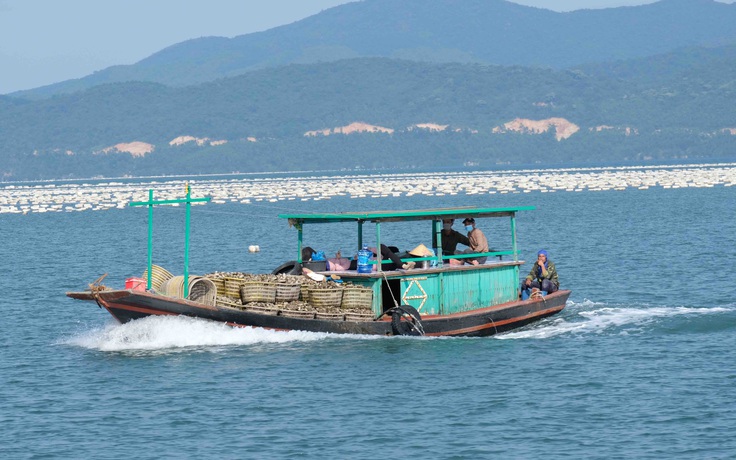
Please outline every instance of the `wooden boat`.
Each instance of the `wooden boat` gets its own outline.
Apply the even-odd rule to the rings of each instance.
[[[153,315],[184,315],[222,322],[235,326],[249,326],[280,330],[297,330],[319,332],[382,335],[487,336],[517,328],[559,312],[563,309],[570,294],[570,290],[560,290],[552,294],[521,300],[519,290],[521,262],[518,257],[516,234],[516,213],[534,207],[509,207],[505,208],[455,208],[382,212],[357,212],[314,214],[287,214],[279,215],[297,230],[296,266],[302,267],[303,226],[319,224],[351,223],[356,225],[357,235],[356,248],[363,248],[363,227],[366,222],[375,224],[376,247],[381,245],[381,225],[393,222],[419,221],[431,224],[433,256],[418,257],[407,255],[401,260],[429,267],[406,270],[383,270],[388,264],[379,253],[373,262],[375,269],[369,273],[347,270],[336,272],[317,272],[317,276],[337,274],[343,283],[369,294],[359,313],[335,307],[331,310],[303,308],[310,303],[301,301],[301,309],[290,309],[288,303],[266,305],[262,303],[237,305],[226,301],[203,300],[200,293],[163,293],[151,287],[151,260],[149,251],[148,285],[115,290],[93,285],[85,292],[67,292],[68,297],[95,302],[122,323]],[[452,255],[453,259],[488,256],[488,262],[478,265],[450,265],[441,252],[441,228],[442,218],[510,218],[511,248],[504,250],[472,255]],[[150,195],[149,207],[156,203]]]

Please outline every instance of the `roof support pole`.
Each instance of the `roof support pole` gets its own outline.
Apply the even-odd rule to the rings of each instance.
[[[517,243],[516,226],[515,213],[512,213],[510,219],[511,227],[512,245],[512,249],[514,256],[514,261],[518,261],[518,252]]]
[[[147,258],[147,289],[149,292],[152,288],[152,255],[153,233],[153,193],[153,189],[149,189],[149,198],[148,213],[148,240],[147,247],[148,245]]]
[[[189,292],[189,249],[190,231],[191,201],[190,185],[189,187],[188,181],[185,186],[186,196],[185,203],[185,246],[184,253],[183,294],[183,298],[188,298]]]
[[[377,261],[377,270],[378,272],[382,271],[382,253],[381,248],[380,227],[380,223],[378,220],[376,223],[376,237],[377,253],[376,257]],[[396,267],[399,268],[401,267]]]
[[[302,258],[303,236],[303,225],[300,221],[296,226],[298,231],[297,256],[297,263],[301,264],[303,262]]]
[[[436,219],[432,220],[432,229],[433,233],[432,244],[434,250],[437,256],[437,264],[440,268],[443,264],[442,254],[441,233],[441,221]]]
[[[363,222],[362,220],[358,220],[358,246],[357,250],[361,250],[363,247]]]

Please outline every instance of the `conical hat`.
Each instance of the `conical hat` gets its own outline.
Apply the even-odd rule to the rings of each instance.
[[[410,256],[411,255],[417,257],[429,257],[433,255],[432,251],[428,249],[425,245],[421,244],[410,251],[409,251]]]

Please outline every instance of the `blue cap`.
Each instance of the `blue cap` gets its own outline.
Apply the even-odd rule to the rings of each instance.
[[[548,255],[546,250],[540,250],[538,253],[538,255],[544,255],[546,258]]]

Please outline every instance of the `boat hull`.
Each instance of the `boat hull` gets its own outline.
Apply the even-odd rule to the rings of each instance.
[[[270,314],[221,306],[208,306],[186,300],[168,297],[146,292],[127,290],[110,290],[95,292],[72,292],[66,294],[72,298],[96,302],[120,322],[124,323],[149,316],[189,316],[227,323],[233,326],[258,327],[277,330],[295,330],[344,334],[396,335],[389,314],[375,321],[355,321],[285,316],[276,311]],[[561,290],[542,298],[533,300],[517,301],[455,314],[425,316],[421,318],[421,325],[425,336],[487,336],[511,330],[560,312],[564,308],[571,291]]]

